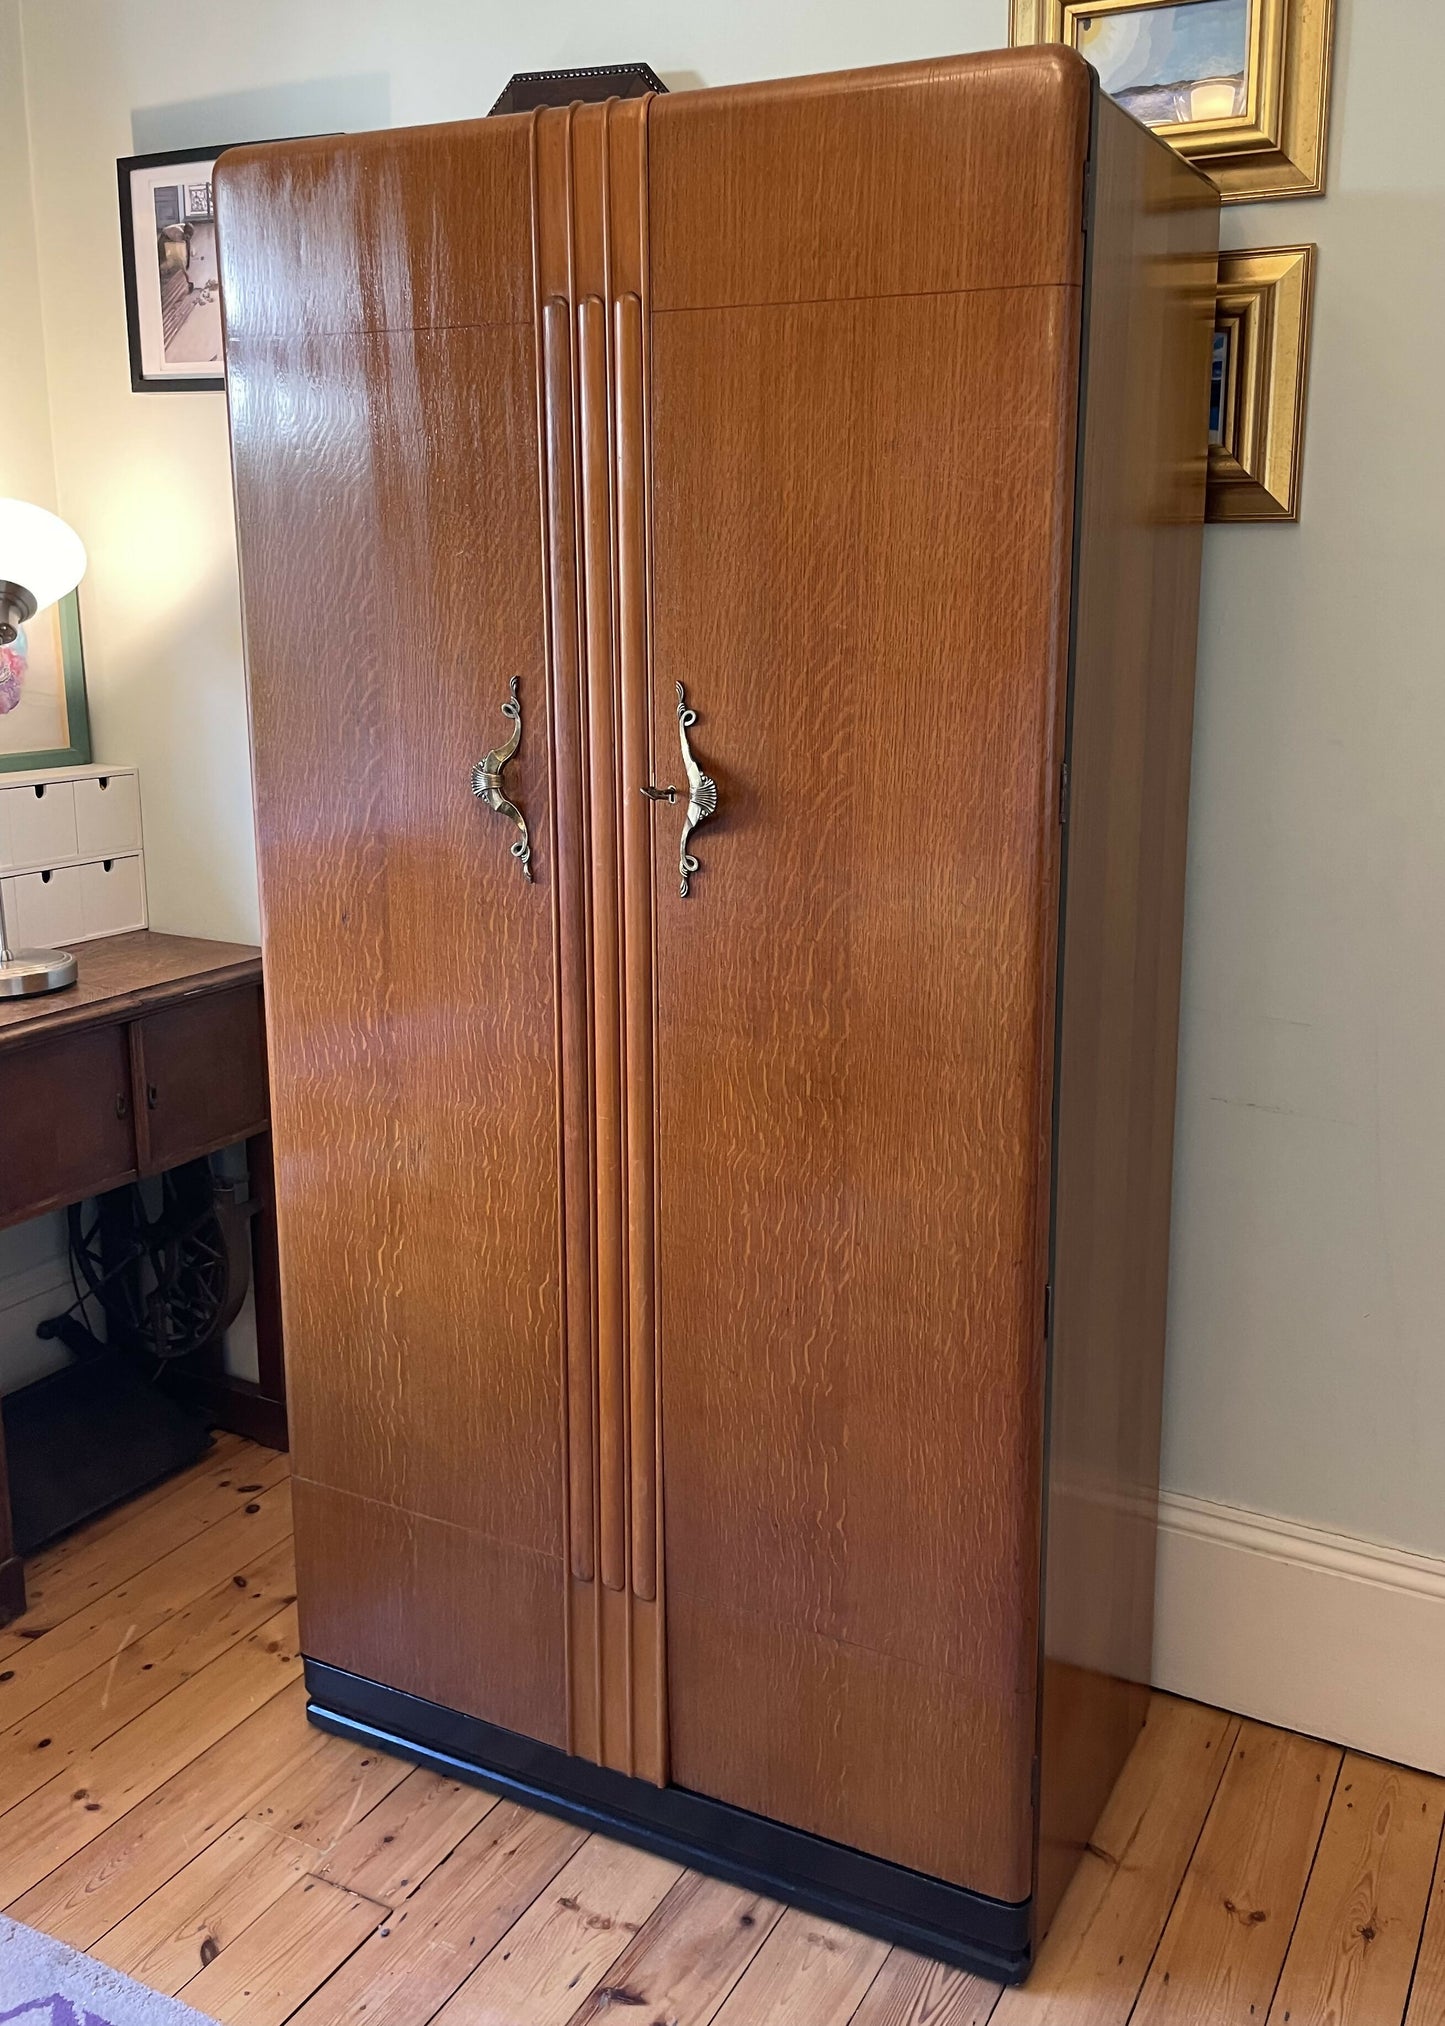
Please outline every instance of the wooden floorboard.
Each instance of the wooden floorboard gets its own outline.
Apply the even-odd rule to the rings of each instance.
[[[1086,1851],[1027,1986],[1011,1990],[927,1960],[309,1727],[296,1650],[287,1459],[228,1436],[202,1462],[35,1558],[30,1610],[0,1637],[0,1904],[8,1913],[233,2026],[618,2026],[1245,2026],[1445,2026],[1445,1782],[1173,1698],[1156,1696],[1141,1740]]]
[[[1135,2026],[1220,2026],[1223,2021],[1263,2020],[1268,2012],[1299,1911],[1343,1754],[1335,1747],[1247,1722],[1241,1725],[1222,1779],[1134,2011]]]
[[[1073,1877],[1027,1986],[1004,1992],[993,2015],[996,2026],[1114,2026],[1129,2017],[1213,1803],[1239,1729],[1238,1718],[1162,1695],[1154,1699],[1145,1728]]]
[[[1268,2018],[1268,2026],[1372,2026],[1375,2020],[1399,2021],[1407,2004],[1445,1817],[1445,1785],[1436,1779],[1351,1753],[1342,1764],[1307,1890]]]
[[[89,1600],[82,1608],[27,1642],[0,1665],[0,1728],[7,1728],[47,1705],[82,1676],[109,1663],[121,1648],[151,1633],[214,1585],[235,1579],[271,1550],[289,1547],[291,1528],[290,1487],[283,1482],[246,1500],[241,1509],[188,1538],[153,1563]]]
[[[1000,1995],[999,1986],[984,1979],[896,1948],[891,1950],[853,2017],[850,2026],[987,2026]]]
[[[707,2026],[784,1912],[781,1904],[720,1880],[686,1871],[573,2016],[568,2026],[592,2026],[601,2019],[667,2020],[677,2026]]]

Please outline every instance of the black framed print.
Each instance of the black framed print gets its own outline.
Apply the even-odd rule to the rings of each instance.
[[[132,388],[138,392],[224,390],[222,330],[212,179],[214,163],[230,143],[119,159],[117,164],[122,245]]]

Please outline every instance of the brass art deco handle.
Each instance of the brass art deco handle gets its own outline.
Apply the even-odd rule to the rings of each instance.
[[[679,681],[676,685],[680,749],[689,792],[679,851],[680,898],[689,898],[691,876],[700,870],[699,860],[689,853],[688,845],[693,832],[700,823],[715,814],[718,804],[718,791],[715,781],[698,767],[690,745],[689,730],[697,722],[697,712],[686,705],[684,684]],[[678,791],[675,787],[659,788],[651,785],[642,787],[641,792],[648,800],[676,803]]]
[[[502,787],[502,771],[518,751],[521,740],[521,710],[518,698],[519,680],[514,675],[510,681],[510,699],[501,706],[502,714],[512,721],[513,729],[506,744],[492,751],[472,769],[472,793],[492,810],[514,823],[520,835],[510,846],[510,854],[519,861],[525,879],[530,882],[533,876],[530,869],[531,848],[526,822],[519,809],[504,795]]]

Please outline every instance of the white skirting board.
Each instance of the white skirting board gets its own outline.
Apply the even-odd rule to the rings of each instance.
[[[1159,1688],[1438,1774],[1445,1774],[1445,1562],[1187,1495],[1161,1494],[1153,1681]]]

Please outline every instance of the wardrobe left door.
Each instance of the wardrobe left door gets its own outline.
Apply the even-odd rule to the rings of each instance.
[[[552,806],[542,627],[528,160],[525,122],[492,122],[236,151],[217,172],[232,436],[248,660],[303,1648],[308,1656],[556,1744],[566,1744],[564,1551]],[[473,764],[506,747],[520,724],[520,747],[500,770],[499,792],[521,813],[531,839],[528,865],[512,816],[472,797]]]

